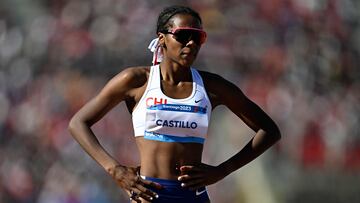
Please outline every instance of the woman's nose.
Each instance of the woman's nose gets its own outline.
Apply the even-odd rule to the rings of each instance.
[[[193,46],[198,44],[193,40],[195,39],[190,38],[188,42],[187,41],[186,46]]]

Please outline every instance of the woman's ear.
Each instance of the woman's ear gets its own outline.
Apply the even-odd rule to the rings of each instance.
[[[166,48],[165,41],[165,35],[162,33],[158,33],[159,43],[160,47]]]

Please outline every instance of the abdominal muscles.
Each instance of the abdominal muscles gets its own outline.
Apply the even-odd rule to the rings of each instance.
[[[141,165],[140,174],[144,176],[165,179],[176,179],[180,174],[179,167],[185,165],[196,165],[201,163],[202,152],[203,150],[203,145],[198,143],[186,143],[164,142],[155,141],[151,140],[147,140],[142,137],[136,137],[136,142],[140,153]]]

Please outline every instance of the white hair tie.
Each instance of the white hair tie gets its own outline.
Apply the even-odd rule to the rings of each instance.
[[[163,60],[163,54],[161,46],[159,44],[159,38],[156,38],[152,40],[149,45],[148,48],[152,53],[153,51],[153,58],[152,62],[154,66],[155,65],[159,63]]]

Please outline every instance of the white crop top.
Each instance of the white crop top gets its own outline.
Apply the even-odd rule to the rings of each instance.
[[[164,142],[200,143],[204,143],[207,134],[212,108],[201,77],[197,70],[191,68],[193,84],[193,89],[191,94],[189,97],[182,99],[174,99],[167,96],[161,91],[160,69],[159,65],[151,67],[147,86],[145,91],[139,102],[132,113],[132,119],[135,136],[144,136],[145,139],[154,140]]]

